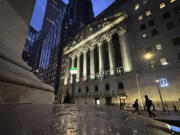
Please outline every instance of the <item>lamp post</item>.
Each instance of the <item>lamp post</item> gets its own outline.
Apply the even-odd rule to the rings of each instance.
[[[162,106],[162,110],[165,111],[164,105],[163,101],[162,96],[159,85],[159,81],[157,73],[158,68],[156,66],[156,72],[154,72],[156,76],[155,81],[157,88],[160,98]],[[152,60],[154,56],[154,54],[150,52],[149,52],[144,55],[144,59],[148,60]],[[156,65],[157,65],[156,61],[155,64]]]
[[[76,67],[72,67],[70,70],[70,72],[72,76],[73,79],[72,84],[72,101],[71,101],[74,105],[75,103],[75,83],[77,71],[77,68]]]

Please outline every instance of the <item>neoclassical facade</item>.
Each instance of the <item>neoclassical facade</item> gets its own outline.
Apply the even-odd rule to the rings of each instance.
[[[126,103],[126,107],[132,107],[133,102],[138,98],[141,105],[144,105],[145,100],[144,95],[148,95],[157,108],[162,108],[162,102],[160,98],[159,90],[160,90],[163,102],[163,105],[168,106],[170,109],[174,104],[178,107],[180,107],[180,67],[180,54],[179,50],[180,40],[179,36],[180,26],[178,21],[179,15],[177,11],[178,9],[179,1],[167,1],[165,4],[160,1],[150,0],[146,3],[136,0],[134,1],[129,0],[125,1],[121,1],[115,2],[107,9],[97,17],[96,17],[94,22],[85,27],[73,38],[65,46],[63,54],[63,61],[61,73],[60,96],[62,102],[66,94],[72,95],[72,77],[70,73],[70,67],[76,67],[77,71],[75,89],[75,100],[77,104],[115,104]],[[146,59],[144,56],[149,53],[152,54],[151,59]],[[168,5],[168,6],[162,8],[161,4]],[[170,20],[174,23],[169,24]],[[165,82],[160,82],[163,80],[167,80]],[[164,88],[164,83],[167,85]]]
[[[86,27],[80,34],[76,36],[77,38],[69,43],[64,49],[64,57],[63,61],[64,61],[62,73],[63,74],[64,86],[67,86],[65,91],[69,90],[69,93],[71,93],[71,90],[67,88],[72,81],[72,77],[70,74],[70,67],[77,67],[76,84],[76,91],[75,89],[76,101],[78,103],[94,103],[105,94],[108,93],[104,100],[103,104],[109,104],[106,102],[112,102],[111,98],[115,98],[113,103],[118,103],[117,98],[116,100],[118,91],[114,90],[114,96],[110,91],[110,84],[106,84],[104,90],[101,91],[98,85],[94,85],[94,89],[90,91],[90,86],[86,86],[85,94],[83,94],[83,85],[88,82],[99,81],[103,82],[104,79],[116,76],[120,76],[123,74],[131,72],[133,69],[132,59],[129,47],[128,38],[128,34],[126,25],[127,13],[119,13],[109,17],[108,17],[103,20],[98,21]],[[83,33],[84,31],[88,31],[89,35],[84,38]],[[123,83],[119,82],[118,84],[120,89],[123,89],[123,84]],[[90,94],[89,101],[83,97]],[[123,98],[126,98],[126,93],[122,90]]]

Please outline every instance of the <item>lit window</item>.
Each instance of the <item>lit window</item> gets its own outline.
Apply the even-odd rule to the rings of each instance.
[[[156,49],[158,50],[162,50],[162,44],[156,44]]]
[[[143,4],[147,4],[148,2],[148,0],[143,0]]]
[[[135,10],[138,10],[140,6],[137,2],[135,5]]]
[[[141,15],[139,15],[138,18],[139,21],[143,19],[143,16]]]
[[[165,3],[161,3],[160,5],[160,9],[164,8],[166,6]]]
[[[150,11],[146,11],[146,16],[147,16],[151,15],[151,11],[149,10]]]
[[[161,58],[160,61],[161,65],[166,66],[164,65],[168,65],[168,63],[166,59],[167,58]]]
[[[177,0],[170,0],[170,3],[172,3],[176,1]]]
[[[146,38],[149,36],[147,34],[142,34],[144,35],[141,37]]]

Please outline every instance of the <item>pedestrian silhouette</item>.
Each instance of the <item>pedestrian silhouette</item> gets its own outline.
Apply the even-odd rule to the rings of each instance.
[[[133,105],[133,109],[134,107],[135,109],[133,112],[133,113],[138,112],[138,114],[140,114],[139,109],[138,99],[136,99]]]
[[[173,111],[178,112],[177,108],[174,104],[173,107]]]
[[[145,101],[146,99],[145,103],[147,110],[148,114],[149,112],[149,117],[153,117],[151,116],[155,117],[156,116],[151,110],[151,106],[153,105],[152,100],[149,99],[147,95],[145,95]]]

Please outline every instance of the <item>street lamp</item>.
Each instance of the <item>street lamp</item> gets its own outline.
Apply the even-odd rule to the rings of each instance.
[[[156,73],[155,71],[156,76],[156,80],[155,81],[158,91],[160,98],[162,106],[162,110],[165,111],[164,105],[163,101],[162,96],[159,85],[159,80],[157,75],[157,71],[158,69],[156,66]],[[152,60],[152,59],[154,56],[154,54],[150,52],[149,52],[144,55],[144,59],[148,60]],[[156,63],[155,62],[155,64],[156,64]]]
[[[72,103],[75,104],[75,83],[77,71],[77,68],[76,67],[72,67],[70,70],[70,72],[72,76],[73,79],[72,84]]]

